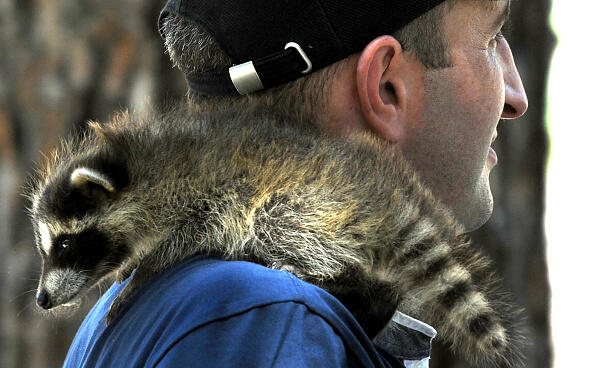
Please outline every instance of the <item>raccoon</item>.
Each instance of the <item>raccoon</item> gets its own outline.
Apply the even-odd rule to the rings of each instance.
[[[210,255],[232,260],[244,260],[290,271],[334,294],[350,309],[371,337],[378,333],[397,309],[434,325],[442,341],[474,364],[501,366],[519,366],[521,358],[515,308],[508,303],[493,278],[488,261],[474,250],[457,221],[430,193],[392,145],[364,132],[345,140],[326,136],[308,124],[299,124],[279,116],[246,116],[239,113],[222,113],[199,116],[187,109],[180,108],[161,114],[136,115],[123,112],[104,125],[92,121],[83,136],[67,139],[33,178],[30,190],[30,211],[42,267],[36,302],[43,309],[58,310],[79,300],[91,287],[104,280],[115,278],[118,283],[133,276],[112,305],[105,322],[110,324],[140,287],[158,273],[194,255]]]

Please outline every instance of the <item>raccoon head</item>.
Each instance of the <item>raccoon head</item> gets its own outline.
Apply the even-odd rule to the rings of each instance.
[[[37,292],[37,305],[46,310],[65,305],[73,304],[92,287],[113,271],[118,269],[130,256],[130,237],[125,226],[118,226],[113,216],[120,222],[126,223],[126,218],[121,214],[127,210],[119,205],[128,182],[126,166],[121,161],[101,159],[98,154],[58,166],[50,170],[48,176],[33,196],[31,212],[38,251],[42,259],[42,270]]]

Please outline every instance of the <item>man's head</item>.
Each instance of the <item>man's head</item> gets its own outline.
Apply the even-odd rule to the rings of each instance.
[[[350,43],[361,42],[361,47],[347,48],[321,58],[326,62],[331,60],[332,64],[278,86],[269,88],[244,96],[208,96],[212,93],[198,93],[190,88],[189,95],[202,110],[219,109],[223,106],[239,108],[243,111],[252,110],[272,110],[281,114],[297,115],[309,120],[318,120],[317,113],[324,114],[328,91],[345,62],[345,57],[361,50],[373,36],[364,41],[348,39]],[[190,8],[199,1],[193,0],[169,0],[159,20],[159,29],[165,41],[165,45],[173,63],[189,77],[211,70],[226,70],[232,65],[242,63],[244,59],[233,58],[228,54],[237,52],[220,45],[221,41],[212,36],[203,24],[212,22],[200,18],[208,18]],[[438,31],[443,14],[442,6],[434,6],[446,0],[418,0],[390,1],[386,0],[360,1],[327,0],[319,2],[321,7],[345,8],[351,11],[354,22],[360,23],[356,11],[351,7],[368,8],[367,4],[378,3],[393,7],[392,4],[401,4],[399,8],[418,8],[399,18],[412,19],[402,26],[389,32],[400,41],[405,50],[415,55],[425,65],[430,68],[443,67],[448,65],[448,60],[443,39]],[[199,3],[212,3],[232,5],[247,4],[245,17],[239,14],[240,19],[254,17],[251,22],[260,23],[259,19],[251,14],[257,6],[248,0],[234,0],[218,2],[213,0]],[[285,0],[277,2],[282,9],[286,4],[295,4],[299,10],[303,4],[318,3],[318,1],[304,1]],[[270,43],[265,39],[255,39],[246,35],[249,43]],[[310,54],[310,45],[300,41],[307,54]],[[290,28],[307,28],[300,24],[291,24]],[[381,9],[374,12],[376,16],[383,17]],[[228,19],[226,27],[237,27]],[[274,13],[261,16],[278,17]],[[286,40],[298,41],[288,35]],[[319,43],[326,46],[322,36]],[[215,30],[223,26],[209,26]],[[283,40],[277,49],[283,49]],[[395,22],[405,22],[397,18]],[[326,18],[317,23],[323,24]],[[273,11],[267,8],[265,13]],[[424,12],[418,9],[430,9]]]
[[[488,179],[489,173],[496,162],[496,154],[489,148],[496,135],[496,128],[500,119],[512,119],[522,115],[527,107],[527,99],[508,44],[499,32],[509,11],[509,1],[471,0],[447,0],[418,16],[390,35],[381,35],[369,41],[362,50],[314,73],[282,85],[244,96],[206,97],[193,93],[192,97],[202,109],[221,109],[234,105],[244,111],[267,110],[311,120],[333,133],[344,134],[358,130],[369,130],[392,142],[413,165],[437,197],[449,205],[468,230],[476,229],[489,218],[492,210],[492,199]],[[227,67],[233,62],[205,31],[196,32],[196,24],[178,17],[167,16],[161,24],[161,30],[173,61],[186,75],[210,69]],[[412,4],[416,2],[401,0]]]

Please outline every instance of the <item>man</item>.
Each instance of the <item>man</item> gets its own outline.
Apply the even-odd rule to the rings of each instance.
[[[287,116],[297,123],[313,124],[329,135],[355,137],[365,130],[390,143],[389,147],[408,161],[434,196],[448,207],[466,232],[478,228],[490,218],[493,204],[488,177],[498,158],[491,147],[499,120],[519,117],[527,110],[527,99],[509,46],[500,32],[510,10],[510,1],[439,0],[359,1],[184,1],[169,0],[158,24],[173,62],[187,75],[191,103],[197,114],[207,115],[223,110],[234,116]],[[124,285],[114,285],[85,320],[71,348],[65,366],[277,366],[281,367],[322,366],[428,366],[429,345],[436,332],[429,325],[397,312],[392,323],[378,335],[365,336],[355,319],[340,303],[317,288],[276,271],[266,271],[254,265],[199,258],[192,259],[158,276],[138,297],[127,313],[106,328],[102,322],[111,302]],[[471,348],[449,341],[461,353]],[[297,296],[291,291],[295,282],[303,293]],[[463,291],[455,289],[445,294],[449,297]],[[364,295],[349,296],[353,299],[371,298]],[[213,306],[206,314],[203,304]]]

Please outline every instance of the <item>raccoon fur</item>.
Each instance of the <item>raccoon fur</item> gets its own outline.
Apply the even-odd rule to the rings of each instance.
[[[57,310],[78,299],[95,284],[114,275],[118,283],[134,274],[112,305],[106,323],[112,322],[139,288],[158,273],[190,257],[203,253],[228,259],[252,261],[269,267],[287,269],[334,294],[350,309],[371,337],[378,333],[397,309],[433,325],[439,331],[438,338],[472,363],[484,366],[522,366],[516,312],[499,290],[487,260],[474,250],[456,220],[428,191],[393,146],[369,134],[359,134],[348,139],[327,137],[310,126],[274,116],[248,117],[236,112],[197,116],[183,108],[164,113],[139,116],[123,112],[104,125],[92,121],[83,137],[66,140],[34,178],[30,190],[30,211],[43,267],[36,300],[42,308]]]

